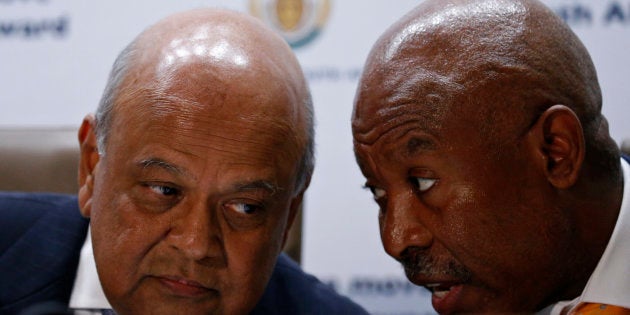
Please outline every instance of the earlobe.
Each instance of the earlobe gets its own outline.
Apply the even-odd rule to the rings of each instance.
[[[82,216],[89,217],[91,213],[91,202],[93,193],[94,179],[93,175],[100,158],[97,148],[96,141],[96,136],[94,130],[94,115],[87,115],[84,119],[78,133],[78,137],[80,148],[80,156],[78,176],[79,188],[78,196],[79,202],[79,206]]]
[[[81,214],[85,217],[90,217],[91,213],[91,207],[93,191],[93,180],[91,175],[88,175],[85,181],[86,184],[79,186],[78,198],[79,206]]]
[[[545,111],[539,118],[535,126],[536,130],[535,133],[539,139],[537,147],[544,160],[544,168],[545,174],[552,185],[560,189],[565,189],[570,187],[576,183],[583,162],[585,151],[585,147],[583,130],[580,122],[576,114],[569,107],[562,105],[554,105]]]

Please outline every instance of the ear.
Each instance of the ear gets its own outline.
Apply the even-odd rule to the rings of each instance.
[[[87,115],[84,119],[78,133],[78,137],[80,148],[80,156],[78,176],[79,188],[78,198],[79,200],[79,206],[82,216],[89,217],[91,213],[91,204],[93,193],[94,177],[93,175],[100,158],[97,147],[96,136],[94,130],[95,120],[93,115]]]
[[[299,211],[301,211],[302,205],[303,191],[292,200],[290,205],[289,212],[285,229],[283,233],[281,248],[285,247],[291,228]]]
[[[554,105],[548,109],[541,115],[536,123],[532,128],[530,135],[536,155],[542,157],[541,161],[541,165],[548,180],[554,187],[561,189],[565,189],[570,187],[576,183],[584,159],[585,151],[585,146],[583,130],[580,122],[576,114],[569,107],[562,105]]]
[[[310,183],[311,175],[309,175],[306,179],[300,190],[297,195],[295,195],[291,201],[287,222],[284,232],[281,247],[284,248],[291,228],[294,222],[297,215],[302,208],[303,196]]]

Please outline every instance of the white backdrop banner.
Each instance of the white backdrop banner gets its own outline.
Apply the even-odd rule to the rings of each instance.
[[[246,0],[218,1],[184,0],[89,1],[73,0],[0,0],[0,127],[78,126],[86,113],[93,111],[101,95],[109,69],[118,52],[144,28],[170,13],[194,7],[215,6],[251,13],[263,20],[283,35],[294,48],[311,86],[317,117],[317,164],[311,187],[305,201],[303,251],[303,267],[364,306],[374,314],[433,314],[428,292],[408,282],[399,266],[385,254],[380,243],[377,222],[377,207],[362,186],[364,181],[354,161],[350,128],[350,117],[354,94],[363,63],[372,44],[385,29],[420,1],[406,0],[389,1],[333,0]],[[568,22],[589,49],[597,67],[604,98],[604,112],[609,121],[612,135],[619,142],[630,136],[627,81],[630,73],[630,0],[546,0],[547,4]]]

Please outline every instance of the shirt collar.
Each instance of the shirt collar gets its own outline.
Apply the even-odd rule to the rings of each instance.
[[[73,309],[112,309],[102,289],[101,284],[96,269],[91,239],[91,229],[88,227],[88,232],[83,246],[81,250],[79,263],[76,277],[70,299],[69,307]]]
[[[587,284],[581,295],[577,298],[571,301],[561,301],[551,305],[536,313],[537,315],[560,314],[566,309],[570,309],[574,308],[582,302],[592,302],[615,305],[630,308],[630,281],[626,279],[630,272],[630,264],[627,263],[627,257],[630,257],[630,183],[630,167],[627,162],[621,157],[621,165],[624,183],[622,202],[620,210],[615,227],[605,250]]]
[[[595,270],[591,276],[580,299],[580,302],[595,302],[625,307],[630,308],[630,265],[627,258],[630,257],[630,184],[630,167],[626,161],[622,159],[621,163],[623,172],[624,182],[623,196],[622,203],[617,222],[610,240]]]

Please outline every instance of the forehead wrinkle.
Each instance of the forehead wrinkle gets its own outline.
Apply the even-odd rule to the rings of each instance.
[[[219,132],[215,130],[207,130],[203,128],[198,128],[192,123],[182,123],[178,125],[177,134],[170,133],[162,133],[159,124],[154,124],[150,127],[155,129],[158,136],[163,137],[168,141],[173,141],[171,149],[186,155],[205,160],[210,155],[218,155],[229,159],[229,164],[234,165],[241,164],[247,166],[258,164],[271,165],[278,163],[277,156],[278,147],[288,140],[287,138],[277,137],[278,133],[240,125],[238,127],[239,131],[249,130],[246,132],[240,133],[242,136],[225,132]],[[227,130],[230,122],[225,126],[226,121],[220,118],[204,117],[204,121],[210,121],[211,125],[223,124]],[[297,162],[297,147],[295,152],[288,152]]]
[[[204,159],[205,151],[210,150],[219,153],[223,153],[235,156],[238,160],[234,160],[233,163],[248,161],[255,163],[259,162],[260,158],[273,156],[275,151],[273,146],[269,146],[267,142],[263,139],[259,141],[254,140],[253,137],[239,138],[226,136],[208,132],[202,134],[197,129],[193,135],[185,135],[177,140],[181,145],[178,151]],[[192,152],[195,148],[201,150],[200,154]],[[184,151],[183,147],[190,148]]]
[[[355,141],[360,144],[371,145],[375,143],[392,132],[398,131],[404,127],[403,133],[416,129],[424,129],[425,124],[425,120],[417,117],[419,113],[409,111],[399,110],[394,113],[382,113],[370,121],[355,121],[353,125]]]
[[[254,108],[254,112],[239,111],[233,110],[224,106],[225,100],[221,98],[215,102],[214,101],[209,104],[200,103],[196,101],[192,101],[180,96],[169,94],[154,93],[147,96],[149,100],[151,110],[157,119],[163,119],[176,120],[178,128],[183,131],[188,131],[195,136],[213,136],[230,141],[239,141],[243,143],[258,144],[266,144],[261,141],[256,141],[256,139],[261,139],[260,135],[273,137],[275,132],[283,135],[287,134],[292,135],[296,133],[294,127],[291,122],[292,117],[286,120],[279,119],[275,119],[275,113],[270,113],[263,108]],[[238,129],[242,131],[249,131],[245,134],[257,135],[254,137],[248,137],[244,139],[240,139],[229,137],[224,137],[208,133],[204,134],[196,125],[201,123],[210,125],[225,124],[238,124]],[[248,125],[265,124],[265,128],[253,128]],[[254,100],[249,99],[245,102],[254,102]],[[290,117],[294,113],[289,113]],[[159,124],[154,127],[159,128]],[[280,143],[286,141],[277,141]]]
[[[251,117],[240,115],[225,118],[223,113],[217,117],[210,115],[198,117],[195,122],[187,123],[183,122],[178,124],[180,129],[189,138],[193,139],[191,144],[209,142],[208,138],[217,139],[221,146],[227,147],[242,148],[245,146],[250,150],[254,147],[269,148],[268,150],[259,150],[262,151],[273,151],[277,146],[295,138],[284,135],[295,133],[289,124],[271,121],[262,121],[261,116]],[[217,131],[213,129],[207,130],[197,127],[198,124],[224,127]],[[239,133],[222,132],[231,128],[239,129]]]
[[[300,110],[299,106],[287,105],[278,106],[278,102],[290,104],[297,103],[295,94],[287,93],[286,98],[279,101],[275,99],[286,91],[290,90],[288,86],[276,86],[262,93],[230,86],[225,86],[221,83],[217,83],[218,87],[207,87],[202,91],[192,92],[187,89],[183,92],[173,93],[163,87],[158,87],[154,89],[146,89],[144,95],[156,110],[157,115],[180,112],[184,114],[193,115],[206,118],[211,120],[224,121],[224,118],[215,118],[214,115],[228,115],[234,122],[253,123],[266,123],[274,128],[264,128],[266,129],[276,129],[283,134],[297,135],[296,128],[301,122],[299,115]],[[235,109],[230,112],[231,103],[239,103],[240,110]],[[207,110],[207,114],[201,115],[195,110]],[[211,100],[202,102],[195,100],[201,98]]]
[[[375,87],[368,82],[362,86],[362,92],[382,91],[366,101],[359,100],[356,107],[360,110],[355,111],[355,118],[352,124],[355,136],[359,142],[370,144],[374,143],[382,136],[403,125],[409,124],[414,125],[412,129],[431,130],[437,129],[441,120],[452,106],[453,99],[465,91],[465,87],[451,78],[427,69],[410,69],[407,63],[398,61],[390,67],[387,63],[384,68],[389,69],[381,75],[366,79],[376,83]],[[373,115],[370,111],[375,110]]]

